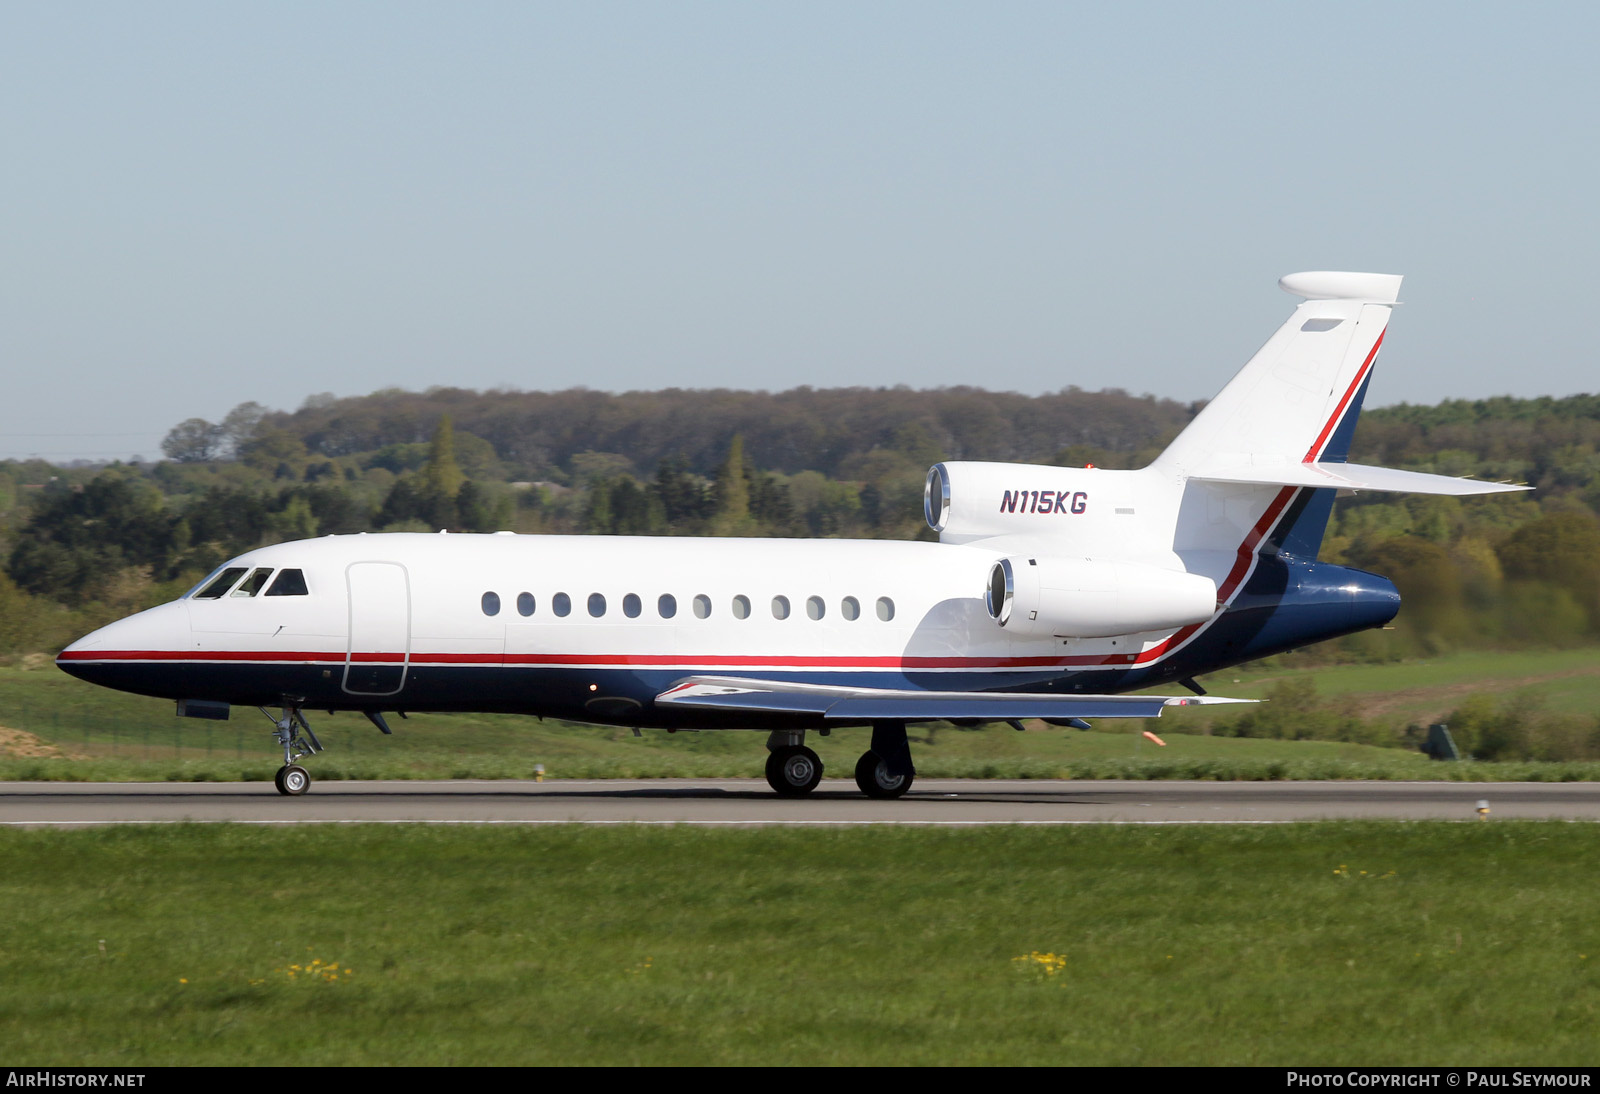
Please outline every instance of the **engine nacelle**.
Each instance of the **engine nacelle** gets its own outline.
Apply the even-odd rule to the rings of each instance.
[[[985,600],[989,613],[1006,632],[1032,638],[1045,636],[1093,638],[1148,632],[1167,632],[1211,618],[1217,607],[1216,583],[1208,577],[1138,563],[1081,558],[1016,557],[1000,559],[991,568]]]
[[[933,465],[928,475],[924,495],[926,521],[947,542],[964,542],[1001,535],[1031,534],[1074,538],[1092,537],[1116,514],[1132,514],[1141,500],[1136,473],[1033,465],[972,462],[950,462]]]

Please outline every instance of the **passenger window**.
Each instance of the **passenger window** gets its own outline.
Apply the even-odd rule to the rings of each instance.
[[[891,599],[886,597],[880,597],[877,601],[876,608],[878,618],[882,621],[890,621],[894,618],[895,610],[894,605]]]
[[[481,602],[482,612],[487,616],[494,616],[499,613],[501,606],[500,598],[496,592],[486,592],[482,595]]]
[[[623,602],[623,610],[626,617],[631,619],[639,617],[642,611],[642,606],[640,597],[635,594],[630,593],[625,596]]]
[[[536,604],[534,596],[531,593],[523,592],[518,595],[517,602],[517,609],[520,615],[524,617],[532,616],[535,612]]]
[[[608,603],[602,593],[591,593],[588,598],[587,603],[588,614],[592,617],[599,618],[605,615]]]
[[[841,613],[846,620],[853,621],[859,618],[860,614],[860,605],[857,599],[853,597],[845,597],[841,603]]]
[[[555,615],[559,617],[565,617],[570,614],[571,608],[571,601],[569,595],[563,592],[554,595],[552,599],[552,609]]]
[[[773,598],[771,604],[772,613],[775,618],[781,620],[788,618],[790,611],[790,603],[788,598],[780,595]]]
[[[807,613],[809,618],[813,620],[821,620],[825,614],[825,606],[823,600],[817,596],[810,596],[807,601]]]
[[[247,570],[243,567],[232,567],[225,570],[199,592],[195,594],[194,599],[220,599]]]
[[[232,593],[232,597],[254,597],[261,589],[272,572],[272,568],[256,568]]]
[[[674,596],[670,594],[662,594],[658,599],[658,612],[661,618],[668,619],[674,618],[676,613],[676,601]]]
[[[278,575],[263,595],[268,596],[299,596],[308,595],[308,589],[302,570],[297,568],[279,570]]]
[[[711,613],[711,602],[709,597],[704,594],[697,594],[693,600],[693,610],[696,617],[702,619],[708,618]]]
[[[750,614],[751,607],[749,599],[746,596],[738,595],[733,598],[732,605],[733,615],[738,619],[746,619]]]

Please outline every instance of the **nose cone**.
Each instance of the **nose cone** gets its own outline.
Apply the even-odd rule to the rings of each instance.
[[[186,653],[191,643],[187,604],[180,601],[161,605],[102,627],[68,646],[58,655],[57,665],[70,675],[104,686],[147,694],[164,694],[156,685],[158,678],[168,676],[175,661]]]

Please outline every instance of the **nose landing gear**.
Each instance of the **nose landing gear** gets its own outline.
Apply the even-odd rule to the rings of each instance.
[[[265,707],[257,708],[274,723],[274,738],[283,747],[285,763],[274,776],[274,785],[280,794],[295,796],[304,794],[312,784],[309,773],[296,763],[299,758],[322,752],[323,747],[306,720],[299,706],[285,703],[280,717],[274,718]]]

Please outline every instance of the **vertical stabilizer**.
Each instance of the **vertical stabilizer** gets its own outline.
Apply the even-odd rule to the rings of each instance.
[[[1305,298],[1286,322],[1187,427],[1157,461],[1157,466],[1183,475],[1203,464],[1236,463],[1259,466],[1287,462],[1343,462],[1359,402],[1400,288],[1401,277],[1394,275],[1320,272],[1287,275],[1279,283],[1286,291]]]
[[[1402,279],[1396,275],[1310,271],[1281,278],[1280,288],[1304,299],[1289,318],[1152,465],[1181,480],[1234,467],[1247,482],[1273,481],[1273,469],[1345,462],[1370,376]],[[1335,489],[1298,490],[1274,486],[1191,481],[1185,491],[1174,547],[1178,549],[1221,549],[1248,540],[1314,558],[1335,496]]]

